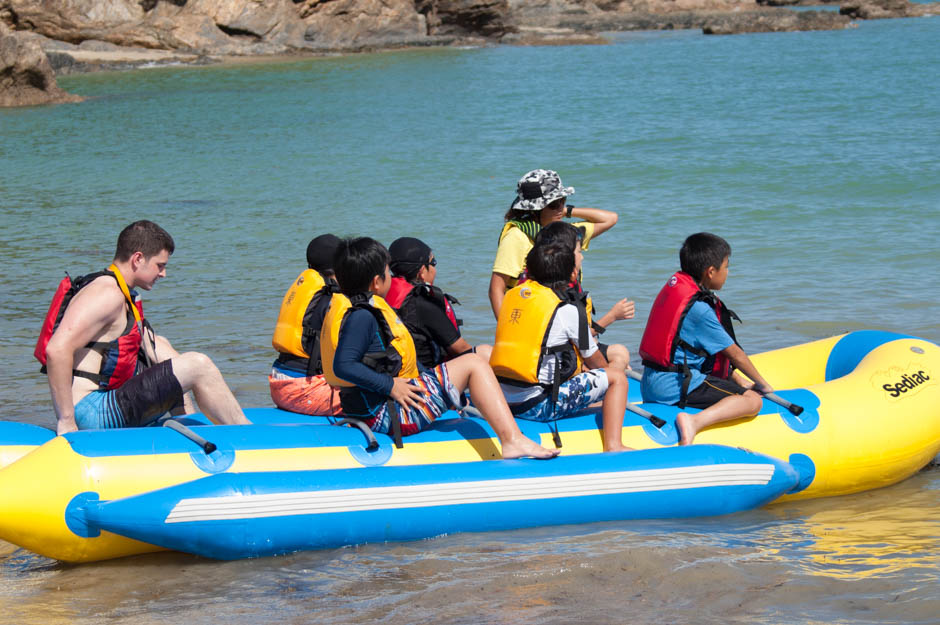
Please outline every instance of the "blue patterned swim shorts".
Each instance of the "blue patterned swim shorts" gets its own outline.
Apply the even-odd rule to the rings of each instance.
[[[590,405],[603,399],[609,384],[607,374],[604,369],[595,369],[580,374],[571,378],[560,385],[557,403],[554,410],[552,404],[550,396],[546,396],[542,401],[524,412],[513,415],[517,418],[534,421],[545,422],[572,417]]]

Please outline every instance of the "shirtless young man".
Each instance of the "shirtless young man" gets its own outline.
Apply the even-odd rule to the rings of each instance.
[[[172,237],[155,223],[143,220],[129,225],[120,233],[114,260],[107,273],[94,279],[74,294],[44,350],[50,390],[57,418],[57,433],[61,435],[79,429],[130,427],[148,425],[167,412],[195,412],[189,402],[184,402],[184,394],[192,389],[200,409],[216,424],[249,424],[218,369],[206,355],[197,352],[177,353],[165,338],[153,335],[131,303],[135,289],[151,290],[157,280],[166,276],[166,266],[175,246]],[[139,360],[154,363],[143,370],[137,365],[139,352]]]

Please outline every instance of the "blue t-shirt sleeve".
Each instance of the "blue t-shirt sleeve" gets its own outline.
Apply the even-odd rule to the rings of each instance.
[[[394,381],[391,376],[377,372],[362,363],[365,353],[385,351],[385,346],[381,338],[377,321],[367,310],[355,309],[348,314],[342,323],[333,365],[334,372],[338,377],[366,390],[388,396],[391,391]]]
[[[694,303],[690,310],[682,327],[680,335],[683,340],[695,347],[704,350],[710,355],[714,355],[732,345],[734,341],[721,324],[716,315],[713,308],[704,302],[699,301]]]

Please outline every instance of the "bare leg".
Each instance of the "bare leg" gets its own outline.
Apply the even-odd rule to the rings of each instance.
[[[620,344],[609,344],[607,350],[607,358],[610,367],[624,372],[629,366],[629,352],[626,347]]]
[[[186,352],[172,359],[173,372],[179,381],[184,391],[192,390],[199,406],[210,420],[218,424],[249,424],[238,403],[215,364],[206,355],[196,352]]]
[[[166,338],[157,334],[154,338],[154,349],[155,347],[154,362],[160,362],[181,356]],[[180,414],[192,414],[196,412],[196,407],[194,404],[192,396],[189,392],[184,392],[183,397],[182,413],[178,408],[170,411],[176,416]]]
[[[757,415],[763,403],[760,395],[753,391],[748,390],[743,395],[731,395],[714,404],[698,413],[692,414],[681,412],[677,414],[676,425],[679,435],[679,445],[690,445],[699,431],[711,425],[744,417]]]
[[[488,362],[492,351],[492,346],[487,344],[480,344],[482,345],[477,345],[475,349],[476,351],[475,353],[481,357],[484,361]]]
[[[602,404],[602,430],[604,451],[625,451],[633,449],[622,445],[622,429],[627,399],[628,381],[621,369],[612,366],[606,369],[609,385]]]
[[[475,405],[496,433],[501,443],[503,458],[507,459],[524,457],[549,458],[559,455],[560,451],[547,449],[525,437],[519,429],[500,389],[494,373],[486,361],[476,354],[470,353],[447,362],[446,366],[451,382],[458,390],[462,391],[468,388]]]

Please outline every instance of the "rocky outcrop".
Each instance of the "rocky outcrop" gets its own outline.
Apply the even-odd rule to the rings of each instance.
[[[25,36],[10,31],[4,24],[0,22],[0,107],[31,106],[43,104],[81,101],[83,98],[68,93],[58,87],[52,68],[46,55],[42,50],[38,43]]]
[[[318,50],[357,49],[395,45],[420,45],[428,36],[427,17],[417,12],[413,0],[307,0],[301,4],[300,17],[304,24],[303,41],[301,47]]]
[[[202,62],[207,56],[284,54],[300,51],[349,51],[410,45],[436,45],[456,43],[582,43],[598,41],[596,33],[608,30],[677,29],[701,28],[710,33],[763,32],[844,28],[853,19],[923,15],[939,12],[931,5],[913,4],[905,0],[843,0],[840,16],[832,12],[794,12],[762,5],[824,3],[828,0],[0,0],[0,22],[17,31],[28,32],[78,47],[62,50],[43,45],[63,70],[118,66],[146,54],[140,50],[170,51],[185,62]],[[118,51],[101,51],[97,66],[87,47],[89,43],[120,47]]]
[[[520,24],[536,23],[540,28],[566,28],[575,31],[606,31],[700,29],[707,34],[727,34],[751,32],[777,32],[797,30],[830,30],[851,27],[851,20],[832,11],[800,12],[763,5],[770,2],[807,3],[819,0],[599,0],[592,2],[585,0],[511,0],[514,15]],[[523,33],[529,26],[519,26]]]
[[[303,27],[290,0],[107,0],[0,0],[7,5],[8,13],[16,28],[33,31],[50,38],[76,44],[86,40],[95,40],[109,42],[120,46],[178,50],[219,54],[275,54],[303,44]]]
[[[444,36],[498,38],[514,30],[508,23],[509,5],[507,0],[416,0],[415,5],[420,14],[425,15],[430,35]]]
[[[830,30],[851,27],[851,19],[831,11],[794,11],[787,9],[761,6],[750,0],[677,0],[673,1],[613,0],[600,4],[562,0],[512,0],[522,23],[537,22],[540,28],[570,29],[571,32],[692,29],[701,29],[707,34],[727,34],[751,32],[778,32],[798,30]],[[526,34],[530,26],[520,26],[520,31]]]
[[[840,13],[854,19],[878,19],[908,17],[920,17],[932,15],[940,15],[940,3],[914,3],[907,0],[844,0],[840,6]]]
[[[348,50],[399,45],[422,45],[446,43],[465,37],[496,38],[511,30],[506,21],[508,0],[107,0],[0,0],[0,17],[17,29],[33,31],[52,39],[77,44],[89,40],[103,41],[126,47],[174,50],[197,54],[228,55],[280,54],[305,50]]]
[[[77,45],[49,39],[38,34],[24,32],[21,34],[36,40],[46,53],[50,63],[57,76],[96,71],[109,71],[138,68],[142,66],[153,67],[163,65],[201,65],[213,62],[209,56],[182,53],[173,51],[121,46],[106,42],[94,40],[87,40]]]
[[[632,24],[644,25],[665,22],[674,17],[679,24],[684,24],[696,14],[700,15],[715,12],[726,12],[758,9],[755,0],[517,0],[509,0],[512,18],[519,25],[542,27],[556,27],[591,28],[596,31],[608,29],[623,30],[619,25],[625,25],[632,29]]]
[[[796,12],[782,9],[772,11],[748,12],[718,16],[708,19],[702,29],[704,34],[721,35],[748,33],[782,32],[822,30],[837,30],[856,26],[850,17],[831,11],[806,11]]]
[[[838,6],[840,0],[756,0],[758,5],[776,7],[793,6],[808,7],[813,6],[824,6],[833,5]]]

